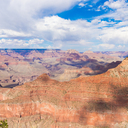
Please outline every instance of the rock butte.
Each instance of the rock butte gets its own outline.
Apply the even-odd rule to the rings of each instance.
[[[99,75],[87,77],[81,77],[71,80],[67,82],[59,82],[55,80],[50,79],[48,75],[44,74],[40,76],[35,80],[31,82],[25,83],[24,85],[15,87],[11,89],[5,88],[0,88],[0,119],[8,119],[9,128],[29,128],[33,127],[44,128],[68,128],[70,127],[75,128],[98,127],[107,127],[112,128],[123,127],[128,126],[128,83],[128,58],[127,58],[114,69],[110,69],[105,73]]]

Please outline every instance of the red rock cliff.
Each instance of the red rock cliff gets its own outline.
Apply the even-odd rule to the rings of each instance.
[[[123,125],[127,125],[128,119],[128,113],[127,115],[128,107],[128,57],[122,63],[115,68],[107,71],[106,73],[94,76],[88,77],[80,77],[76,79],[72,80],[68,82],[59,82],[51,79],[45,74],[38,77],[35,81],[10,89],[0,88],[0,115],[1,119],[7,118],[11,128],[13,126],[18,118],[18,126],[15,126],[20,128],[21,124],[27,123],[25,127],[32,127],[31,120],[27,122],[25,118],[29,117],[34,117],[38,123],[37,127],[61,128],[70,128],[68,127],[76,128],[81,127],[81,128],[89,126],[100,127],[107,127],[111,128],[116,127],[120,127]]]

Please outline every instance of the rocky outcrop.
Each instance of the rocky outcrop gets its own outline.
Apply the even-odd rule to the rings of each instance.
[[[70,50],[66,50],[65,52],[71,54],[72,53],[81,54],[79,52],[74,49],[68,49]]]
[[[128,51],[105,51],[101,53],[112,56],[117,57],[123,58],[128,56]]]
[[[47,58],[60,57],[59,52],[58,52],[55,50],[46,50],[43,54],[43,58]],[[62,54],[63,54],[63,53],[62,52]]]
[[[64,73],[60,75],[58,75],[60,76],[56,78],[56,80],[63,81],[68,81],[72,79],[76,78],[80,76],[90,76],[100,74],[105,72],[109,69],[117,67],[121,62],[122,61],[119,61],[115,62],[109,63],[105,65],[100,65],[96,64],[94,67],[94,65],[89,67],[85,66],[81,68],[71,69],[65,69]],[[88,62],[95,63],[96,63],[96,60],[90,59],[89,58]],[[91,67],[93,68],[90,68]]]
[[[58,80],[61,81],[68,81],[72,79],[76,78],[82,75],[85,76],[85,75],[89,76],[87,75],[92,75],[96,73],[90,68],[85,66],[83,68],[77,69],[79,68],[75,69],[65,69],[64,73],[58,76],[60,77],[56,79]]]
[[[122,61],[122,58],[121,58],[117,56],[112,56],[108,54],[104,54],[101,52],[94,52],[90,51],[86,51],[82,54],[85,55],[87,55],[90,59],[94,59],[98,61],[102,61],[107,62],[118,61],[116,60],[120,61],[118,60]]]
[[[81,75],[92,75],[105,72],[107,68],[105,67],[106,63],[98,61],[95,59],[91,59],[86,55],[82,54],[75,50],[69,50],[65,51],[59,50],[36,50],[28,49],[24,50],[22,49],[20,50],[0,50],[0,83],[4,86],[15,85],[19,84],[23,84],[24,82],[28,82],[32,80],[34,80],[32,76],[38,76],[42,74],[43,73],[48,73],[50,77],[54,79],[63,81],[72,79],[77,77]],[[16,79],[11,80],[10,77],[12,76],[16,78]],[[86,67],[90,68],[90,73],[87,68],[83,68]],[[88,53],[92,53],[93,55],[93,52],[85,52]],[[72,71],[77,68],[77,71]],[[67,71],[64,71],[68,69],[71,69]],[[16,83],[12,81],[17,81]],[[85,71],[85,73],[82,72]]]
[[[72,80],[68,82],[59,82],[55,80],[50,79],[48,75],[44,74],[40,76],[32,82],[26,83],[24,85],[16,87],[12,89],[2,88],[0,90],[0,100],[1,98],[0,107],[0,118],[3,119],[7,118],[10,128],[19,128],[23,127],[29,128],[33,126],[38,128],[43,127],[53,128],[60,127],[60,128],[73,127],[74,128],[91,126],[94,127],[105,127],[114,128],[121,127],[122,125],[126,126],[128,121],[128,113],[127,115],[128,107],[127,109],[128,103],[128,61],[127,57],[123,62],[113,69],[109,69],[106,73],[98,75],[87,77],[82,76],[78,78]]]
[[[32,81],[36,79],[37,77],[43,73],[47,73],[51,78],[61,81],[68,81],[71,79],[77,78],[81,75],[93,75],[107,71],[107,65],[106,64],[102,58],[103,61],[98,61],[94,59],[89,58],[86,54],[79,53],[79,52],[75,50],[71,50],[63,51],[58,49],[58,50],[35,49],[10,49],[12,50],[6,49],[2,49],[4,50],[0,50],[0,82],[1,86],[6,87],[12,87],[23,84],[26,82]],[[89,51],[85,52],[89,54],[91,54],[91,53],[98,56],[100,55]],[[111,63],[108,67],[111,68]]]
[[[25,58],[30,59],[39,58],[43,58],[42,54],[43,56],[43,54],[37,51],[34,50],[30,52],[26,55],[25,54]]]
[[[17,59],[23,59],[24,57],[18,53],[16,52],[14,51],[16,50],[0,50],[0,54],[6,56],[11,57]]]

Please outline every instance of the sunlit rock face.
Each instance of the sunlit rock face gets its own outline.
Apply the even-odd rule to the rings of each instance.
[[[24,85],[15,87],[11,89],[5,88],[0,88],[0,119],[8,119],[9,128],[28,128],[35,127],[40,128],[44,127],[51,128],[70,128],[68,127],[76,128],[81,127],[79,128],[94,127],[105,127],[112,128],[123,127],[128,126],[127,121],[128,123],[128,113],[127,115],[128,109],[128,58],[127,58],[120,64],[116,68],[110,69],[105,73],[98,75],[86,77],[82,76],[78,78],[71,80],[67,82],[59,82],[55,80],[50,79],[50,77],[46,74],[41,75],[37,79],[32,82],[25,83]]]
[[[68,81],[72,79],[76,78],[82,75],[82,76],[89,75],[95,75],[107,71],[107,69],[111,68],[113,64],[110,63],[114,61],[121,60],[117,57],[114,57],[100,53],[96,53],[89,51],[88,51],[84,53],[79,53],[78,51],[70,49],[71,50],[64,51],[57,49],[52,50],[44,49],[10,49],[12,50],[6,49],[0,49],[0,85],[4,87],[11,87],[24,84],[25,82],[29,82],[34,80],[40,75],[44,73],[47,73],[50,77],[51,78],[60,81]],[[109,68],[106,68],[108,64],[110,64]]]

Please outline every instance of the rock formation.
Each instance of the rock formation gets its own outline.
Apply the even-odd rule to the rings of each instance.
[[[29,59],[40,58],[44,58],[42,56],[43,54],[37,51],[34,50],[30,52],[26,55],[25,54],[25,58]]]
[[[113,56],[123,58],[128,56],[128,51],[105,51],[101,53],[108,55],[115,57]]]
[[[113,61],[121,60],[123,59],[118,56],[112,56],[108,54],[104,54],[101,52],[94,52],[90,51],[86,51],[82,54],[85,55],[86,55],[91,59],[96,59],[98,61],[110,62]]]
[[[75,78],[81,75],[92,75],[105,72],[108,68],[107,69],[107,64],[108,64],[115,60],[119,60],[121,59],[117,58],[107,55],[100,53],[96,53],[88,51],[82,54],[75,50],[71,50],[71,49],[66,51],[58,50],[35,49],[13,49],[11,50],[0,50],[0,84],[4,86],[12,87],[12,85],[20,85],[33,80],[38,76],[44,73],[48,73],[51,78],[62,81],[69,80],[73,78]],[[110,66],[115,64],[110,64],[109,68],[111,68],[112,67]],[[74,69],[78,71],[73,71]],[[85,73],[82,72],[85,71]]]
[[[25,83],[24,85],[15,87],[11,89],[5,88],[0,88],[0,119],[8,119],[9,128],[29,128],[33,127],[42,128],[66,128],[73,127],[71,128],[101,127],[99,128],[106,127],[112,128],[127,127],[128,125],[128,113],[127,115],[128,109],[128,57],[124,61],[115,68],[110,69],[106,72],[102,74],[93,76],[86,77],[82,76],[78,78],[71,80],[67,82],[59,82],[55,80],[50,79],[48,75],[44,74],[40,76],[32,82]]]

